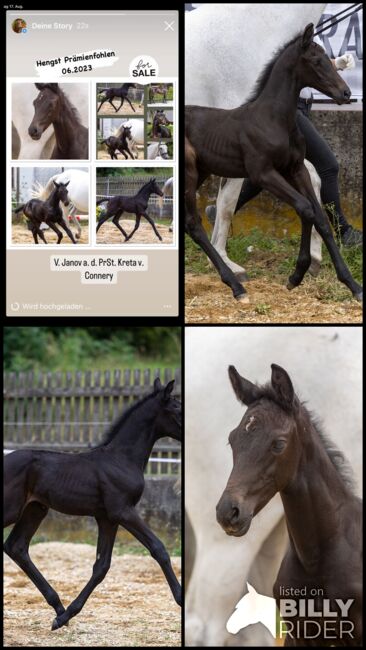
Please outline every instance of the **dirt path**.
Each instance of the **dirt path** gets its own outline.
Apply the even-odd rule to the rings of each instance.
[[[145,556],[114,556],[110,571],[105,579],[95,590],[78,616],[70,621],[69,625],[54,632],[50,631],[54,613],[25,574],[6,555],[4,562],[4,646],[26,646],[35,647],[42,646],[59,647],[98,646],[181,646],[181,627],[180,608],[176,605],[160,568],[152,558]],[[89,580],[95,557],[95,549],[92,545],[53,542],[36,544],[30,548],[32,559],[59,594],[62,601],[66,607],[77,595]],[[180,559],[172,558],[172,564],[178,577],[180,569]]]
[[[12,224],[12,244],[28,244],[35,245],[32,233],[24,225],[16,225]],[[49,244],[57,244],[57,235],[50,229],[45,231],[44,230],[45,238]],[[88,236],[88,226],[82,224],[81,238],[76,242],[85,244],[89,243]],[[67,244],[65,245],[75,246],[64,231],[61,245]],[[71,225],[71,230],[75,236],[76,228]],[[40,245],[45,247],[45,244],[39,239]]]
[[[133,107],[135,111],[129,106],[128,102],[124,101],[123,106],[116,112],[114,108],[108,102],[104,103],[101,109],[97,114],[98,117],[109,116],[113,116],[134,115],[143,115],[144,111],[144,107],[142,103],[141,107],[137,102],[132,102]],[[120,99],[114,98],[116,99],[112,100],[116,107],[120,105]],[[100,102],[98,100],[98,107]]]
[[[106,149],[99,149],[97,153],[97,159],[100,160],[111,160],[111,158],[109,154]],[[144,150],[142,146],[138,147],[137,148],[137,159],[139,160],[143,160],[144,158]],[[128,161],[132,160],[129,156],[127,160],[126,160],[124,156],[119,152],[117,152],[117,159],[119,162],[123,162],[127,163]],[[113,162],[118,162],[115,160],[113,160]]]
[[[186,274],[185,285],[186,308],[185,313],[185,319],[187,323],[340,323],[362,323],[362,310],[360,305],[352,299],[341,302],[322,301],[317,281],[312,278],[306,278],[301,286],[290,292],[282,285],[267,279],[254,279],[247,283],[246,287],[250,300],[250,305],[245,305],[232,299],[231,290],[222,284],[217,275],[205,274],[198,275]]]
[[[173,241],[173,233],[169,231],[169,226],[157,224],[156,227],[163,240],[162,242],[159,241],[152,229],[151,225],[145,222],[143,218],[142,219],[139,228],[128,242],[124,243],[124,239],[122,234],[113,223],[109,222],[105,223],[100,229],[97,234],[97,244],[127,244],[133,246],[137,244],[171,244]],[[131,232],[134,226],[135,220],[120,220],[120,224],[127,233]]]

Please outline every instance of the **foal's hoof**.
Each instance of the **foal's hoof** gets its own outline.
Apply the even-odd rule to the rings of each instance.
[[[240,282],[246,282],[250,280],[250,278],[246,272],[244,271],[243,271],[236,274],[235,275],[236,279]]]
[[[290,281],[289,279],[286,285],[286,288],[290,291],[294,289],[295,287],[295,285],[290,282]]]
[[[362,303],[363,301],[363,293],[362,291],[357,294],[354,294],[354,296],[357,301]]]
[[[69,621],[67,621],[64,623],[59,622],[56,616],[52,624],[51,631],[55,631],[55,630],[60,628],[64,626],[68,626],[69,625]]]
[[[238,296],[236,296],[236,300],[242,304],[250,304],[250,300],[248,295],[246,294],[241,294]]]
[[[312,259],[311,264],[309,268],[309,272],[313,277],[317,277],[320,271],[321,265],[321,264],[318,260]]]

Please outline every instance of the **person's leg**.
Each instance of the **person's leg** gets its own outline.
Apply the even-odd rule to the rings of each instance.
[[[339,166],[336,158],[324,138],[320,135],[311,121],[302,111],[298,110],[296,119],[297,125],[305,138],[306,144],[306,157],[314,166],[321,179],[321,197],[324,208],[334,229],[345,245],[360,245],[362,242],[362,233],[352,228],[343,213],[340,201],[338,182],[338,176]]]

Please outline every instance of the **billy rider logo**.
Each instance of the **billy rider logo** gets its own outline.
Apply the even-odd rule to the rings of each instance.
[[[276,624],[276,599],[258,593],[253,586],[247,583],[248,592],[237,604],[235,610],[228,620],[226,626],[229,633],[236,634],[242,629],[252,624],[262,623],[274,637],[284,638],[287,634],[292,638],[315,639],[319,637],[329,639],[353,639],[354,623],[347,618],[354,599],[335,599],[331,600],[324,597],[323,589],[311,589],[311,594],[307,595],[306,587],[299,589],[290,589],[280,588],[280,595],[293,595],[298,598],[280,598],[280,619],[278,628]],[[300,599],[299,596],[307,596]]]

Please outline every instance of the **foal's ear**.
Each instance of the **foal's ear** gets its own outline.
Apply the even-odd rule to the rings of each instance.
[[[59,89],[58,84],[59,83],[35,83],[35,87],[36,85],[37,89],[42,90],[46,88],[50,89],[52,91],[57,94]]]
[[[314,27],[313,23],[309,23],[303,32],[301,46],[303,50],[306,50],[310,45],[313,40],[314,34]]]
[[[294,400],[294,391],[292,383],[290,378],[286,371],[281,367],[275,364],[271,364],[272,372],[271,383],[279,402],[285,409],[289,409],[293,406]]]
[[[174,387],[175,380],[170,380],[164,389],[164,399],[169,399]]]
[[[234,366],[230,365],[228,369],[229,377],[233,388],[237,398],[243,403],[248,406],[257,399],[259,398],[260,394],[258,387],[254,384],[242,377],[240,375],[237,371]]]
[[[53,182],[57,189],[58,187],[59,189],[59,185],[54,179]]]
[[[154,381],[153,388],[154,386],[154,391],[156,392],[162,389],[162,385],[159,377],[157,377]]]

